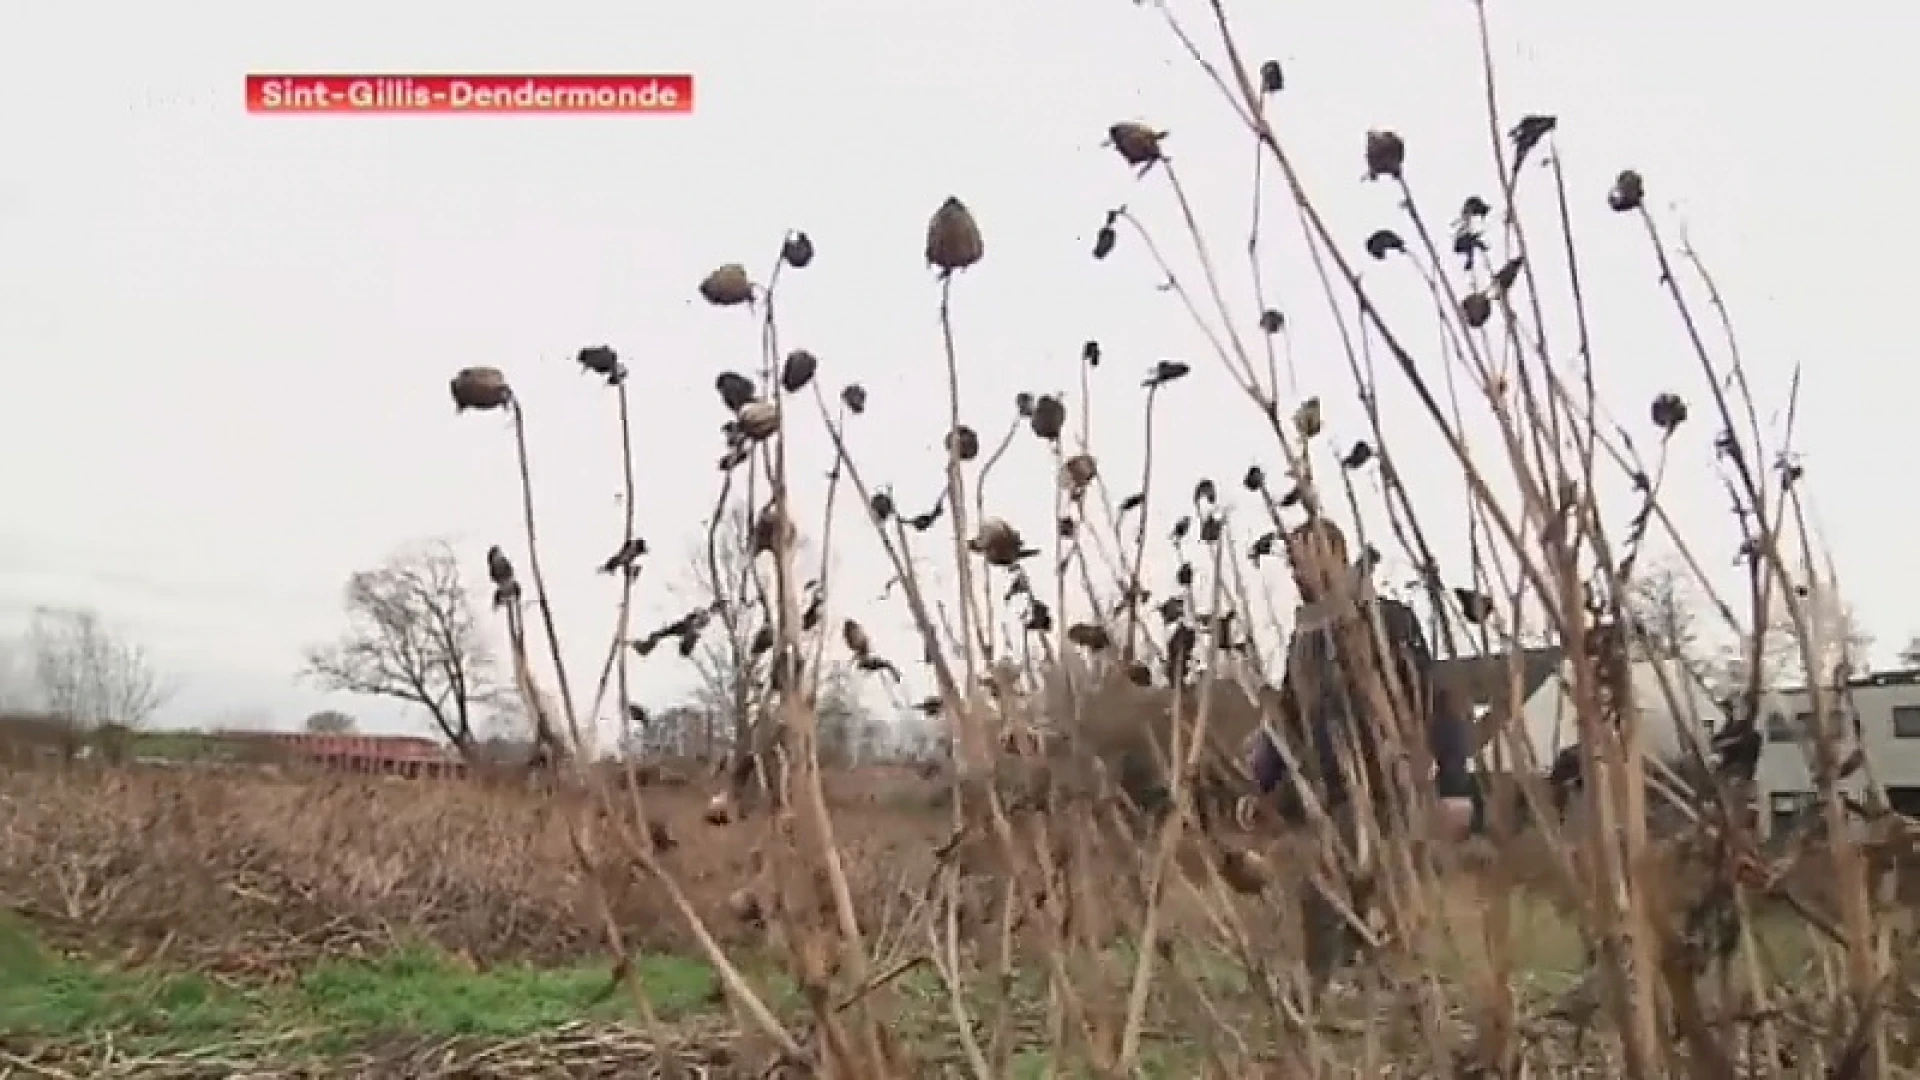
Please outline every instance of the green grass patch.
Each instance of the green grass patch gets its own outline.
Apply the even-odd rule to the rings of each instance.
[[[465,971],[434,951],[418,948],[388,955],[370,963],[335,961],[316,968],[300,981],[293,1004],[328,1028],[365,1031],[398,1030],[445,1035],[519,1036],[584,1019],[617,1019],[632,1013],[631,997],[625,992],[607,994],[611,975],[605,966],[560,968],[501,967],[482,972]],[[703,963],[662,955],[641,960],[641,973],[652,1007],[665,1018],[707,1009],[714,978]]]
[[[346,1042],[388,1034],[511,1038],[582,1020],[630,1018],[633,1006],[627,991],[607,992],[612,978],[606,965],[547,968],[510,965],[474,972],[431,948],[409,948],[366,961],[329,961],[313,968],[291,986],[233,988],[196,973],[113,968],[52,956],[17,921],[0,921],[0,1031],[54,1040],[108,1032],[161,1044],[199,1043],[223,1036],[297,1031],[323,1042]],[[654,956],[641,959],[640,972],[654,1010],[665,1020],[717,1009],[712,973],[703,963],[682,957]]]

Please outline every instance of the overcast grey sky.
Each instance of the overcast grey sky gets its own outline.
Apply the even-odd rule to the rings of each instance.
[[[0,436],[0,619],[16,630],[36,604],[91,605],[148,643],[184,688],[165,719],[200,724],[240,711],[290,725],[325,699],[292,683],[301,645],[336,632],[342,579],[415,538],[450,537],[478,576],[488,542],[520,550],[508,435],[497,415],[453,417],[446,381],[463,364],[504,367],[528,404],[549,564],[577,681],[588,682],[611,624],[610,585],[590,572],[620,532],[612,399],[568,361],[582,344],[613,343],[636,369],[642,528],[658,552],[648,615],[712,499],[719,410],[709,385],[721,368],[754,363],[752,318],[697,303],[693,286],[711,265],[739,259],[760,273],[789,226],[809,230],[821,256],[784,291],[785,342],[820,354],[829,384],[863,380],[875,403],[856,434],[873,474],[911,503],[933,498],[944,410],[932,277],[920,261],[926,217],[949,194],[969,202],[986,233],[987,259],[956,286],[968,418],[996,433],[1015,391],[1071,388],[1083,339],[1106,344],[1095,415],[1103,469],[1115,478],[1138,472],[1138,374],[1160,356],[1193,359],[1198,374],[1168,396],[1157,466],[1173,492],[1207,471],[1228,480],[1274,453],[1135,243],[1098,265],[1086,253],[1104,208],[1128,201],[1191,268],[1164,184],[1138,184],[1100,142],[1109,122],[1140,117],[1166,129],[1223,264],[1242,281],[1252,149],[1152,9],[1116,0],[633,4],[590,0],[281,4],[204,0],[192,8],[74,2],[20,5],[0,46],[0,360],[7,382]],[[1920,159],[1908,130],[1919,95],[1906,53],[1920,16],[1901,5],[1618,1],[1602,5],[1493,3],[1506,110],[1555,113],[1576,197],[1605,396],[1637,426],[1654,391],[1679,389],[1706,415],[1702,381],[1630,220],[1606,214],[1602,195],[1618,168],[1639,168],[1672,238],[1685,230],[1722,280],[1762,395],[1783,403],[1791,364],[1807,367],[1802,433],[1821,523],[1858,611],[1888,648],[1920,628],[1901,422],[1915,397],[1908,313],[1920,216],[1906,190]],[[1493,196],[1471,8],[1464,0],[1242,1],[1233,10],[1244,47],[1287,68],[1278,126],[1336,227],[1353,242],[1398,219],[1388,191],[1358,182],[1365,130],[1398,129],[1430,215],[1443,220],[1469,191]],[[243,111],[246,72],[324,70],[690,71],[698,81],[697,111],[683,117],[261,117]],[[1293,322],[1300,393],[1327,394],[1330,429],[1344,441],[1361,434],[1330,316],[1291,224],[1267,240],[1267,275]],[[1710,424],[1683,434],[1673,502],[1713,556],[1730,559],[1732,540],[1709,469]],[[842,518],[843,608],[881,626],[897,623],[859,517]],[[1401,400],[1410,471],[1440,522],[1458,522],[1451,469]],[[1007,514],[1044,535],[1048,479],[1038,445],[1022,440],[1008,470]],[[1416,348],[1434,350],[1432,323],[1408,270],[1369,267]],[[654,663],[640,685],[660,697],[685,680]],[[825,473],[818,435],[805,434],[807,476]],[[383,727],[406,722],[387,710],[348,704]],[[1441,536],[1442,557],[1459,566],[1460,538]],[[1203,5],[1179,5],[1200,32]]]

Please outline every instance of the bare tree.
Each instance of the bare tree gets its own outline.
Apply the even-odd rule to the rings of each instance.
[[[679,591],[695,607],[712,607],[717,613],[689,657],[699,681],[688,700],[669,712],[677,726],[691,729],[674,733],[672,740],[694,755],[709,756],[725,749],[734,759],[736,784],[743,784],[748,774],[739,767],[753,744],[756,699],[768,680],[772,652],[754,646],[771,622],[775,589],[770,562],[755,558],[751,512],[744,503],[736,503],[724,510],[716,527],[698,541],[690,553],[687,582]],[[815,705],[820,723],[820,747],[823,755],[853,748],[866,714],[845,664],[828,660]],[[795,539],[796,567],[808,566],[806,537]],[[669,736],[662,733],[643,740],[650,746]]]
[[[80,609],[40,609],[34,614],[28,637],[35,678],[42,706],[76,736],[110,727],[132,729],[144,726],[171,696],[173,688],[162,680],[144,647],[112,631],[95,611]]]
[[[494,656],[478,625],[457,556],[448,544],[434,541],[397,552],[380,567],[351,574],[343,592],[349,627],[337,642],[308,649],[302,674],[326,689],[399,700],[425,709],[442,735],[461,753],[470,757],[476,746],[474,726],[479,714],[499,693],[494,677]]]
[[[1852,608],[1829,583],[1816,581],[1801,588],[1801,602],[1808,621],[1816,676],[1831,681],[1839,673],[1862,674],[1870,669],[1874,637],[1861,623]],[[1784,600],[1776,597],[1774,613],[1760,632],[1761,685],[1764,689],[1803,685],[1810,681],[1801,641]],[[1729,687],[1742,688],[1747,685],[1750,641],[1738,641],[1724,650],[1721,663],[1722,679]]]
[[[1697,658],[1701,637],[1698,590],[1684,568],[1670,563],[1646,567],[1633,579],[1625,607],[1651,651],[1664,658],[1685,660]]]
[[[0,714],[20,714],[37,712],[43,707],[39,697],[31,650],[24,639],[16,640],[0,640]]]
[[[1898,658],[1902,666],[1909,669],[1920,669],[1920,636],[1910,637],[1908,643],[1898,652]]]
[[[352,716],[338,710],[321,710],[309,715],[304,722],[304,728],[308,733],[319,734],[347,734],[356,730],[356,721]]]

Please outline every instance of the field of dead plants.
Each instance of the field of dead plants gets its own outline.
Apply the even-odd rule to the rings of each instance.
[[[683,1075],[762,1075],[778,1050],[735,1011],[679,904],[682,899],[778,1017],[804,1023],[807,1002],[790,970],[762,821],[713,821],[707,792],[694,786],[646,790],[658,873],[671,874],[679,900],[644,873],[584,870],[575,797],[537,793],[512,783],[285,776],[250,769],[70,768],[7,772],[0,803],[0,1074],[36,1076],[377,1075],[442,1076],[627,1075],[665,1060],[708,1071]],[[1382,988],[1347,987],[1309,1027],[1323,1052],[1386,1065],[1419,1037],[1395,1015],[1411,981],[1437,976],[1446,997],[1433,1003],[1468,1046],[1492,968],[1478,941],[1495,913],[1505,920],[1502,986],[1536,1017],[1521,1035],[1573,1072],[1599,1074],[1603,1060],[1578,1047],[1597,1007],[1574,916],[1559,906],[1544,852],[1517,840],[1503,857],[1482,844],[1432,894],[1440,909],[1403,969]],[[971,879],[949,914],[964,965],[989,964],[1005,878],[992,844],[958,845],[937,781],[885,774],[826,776],[845,878],[881,984],[903,1002],[897,1028],[922,1063],[958,1062],[927,922],[941,909],[941,866],[950,860]],[[1282,972],[1301,951],[1294,904],[1315,861],[1298,836],[1264,843],[1241,834],[1223,847],[1262,855],[1271,877],[1262,896],[1236,895],[1248,956],[1236,956],[1207,923],[1220,914],[1195,895],[1164,903],[1161,948],[1176,986],[1156,996],[1139,1066],[1143,1076],[1185,1076],[1210,1070],[1191,1025],[1231,1017],[1252,1069],[1279,1069],[1272,1046],[1283,1040],[1241,965]],[[1093,851],[1088,926],[1076,932],[1113,980],[1130,971],[1145,901],[1134,849],[1106,844]],[[970,1005],[1009,1010],[1011,1075],[1042,1075],[1049,1058],[1044,973],[1024,969],[1006,995],[969,987]],[[1755,954],[1786,983],[1819,976],[1819,947],[1791,910],[1755,897]],[[1806,1026],[1822,1006],[1787,988],[1770,1007]],[[1175,861],[1198,882],[1220,863],[1196,850]],[[1016,926],[1021,952],[1037,956],[1048,934]],[[630,967],[608,947],[610,919]]]
[[[1671,243],[1659,179],[1620,161],[1586,173],[1563,166],[1557,148],[1582,134],[1497,92],[1491,58],[1460,137],[1488,145],[1483,185],[1456,191],[1424,180],[1422,144],[1389,128],[1351,132],[1351,158],[1303,168],[1273,108],[1312,108],[1312,94],[1236,37],[1222,3],[1137,6],[1165,26],[1234,127],[1218,145],[1132,117],[1087,135],[1130,188],[1123,206],[1087,208],[1090,257],[1190,324],[1189,355],[1116,377],[1097,339],[1010,401],[971,392],[978,279],[995,274],[996,224],[957,194],[892,227],[927,267],[925,387],[946,397],[942,468],[902,477],[874,443],[890,404],[788,333],[789,286],[836,247],[796,227],[719,266],[687,266],[684,296],[737,333],[738,354],[714,364],[715,506],[739,509],[749,555],[732,597],[653,628],[635,625],[644,572],[610,577],[616,629],[596,670],[569,673],[545,577],[528,416],[554,410],[621,456],[624,522],[609,569],[645,566],[634,497],[649,466],[632,451],[648,373],[611,344],[584,347],[573,398],[518,393],[512,357],[447,371],[458,434],[512,451],[518,475],[498,496],[521,520],[486,553],[491,619],[547,762],[544,786],[275,778],[238,770],[47,769],[0,776],[0,1076],[975,1076],[1757,1076],[1892,1077],[1920,1070],[1916,954],[1898,872],[1917,836],[1867,777],[1864,799],[1844,794],[1840,714],[1824,690],[1803,735],[1820,797],[1803,828],[1762,839],[1749,813],[1768,634],[1782,611],[1815,682],[1846,665],[1811,610],[1824,559],[1799,528],[1809,473],[1754,385],[1705,257]],[[1545,638],[1564,650],[1575,751],[1556,808],[1511,699],[1491,701],[1470,748],[1495,779],[1482,837],[1442,836],[1464,798],[1439,800],[1419,665],[1372,664],[1386,633],[1364,594],[1383,558],[1413,569],[1407,595],[1438,657],[1500,655]],[[631,665],[647,654],[685,657],[716,624],[750,647],[751,684],[737,698],[755,764],[714,814],[707,786],[630,785],[590,768],[599,717],[634,715]],[[1633,664],[1654,646],[1630,599],[1652,551],[1691,570],[1748,662],[1727,708],[1650,751]],[[817,690],[827,655],[879,678],[910,668],[951,751],[941,779],[877,793],[822,768]],[[1304,824],[1288,829],[1234,799],[1256,727],[1297,765],[1303,730],[1332,731],[1322,765],[1371,795],[1332,813],[1300,767],[1283,775]],[[1662,391],[1625,398],[1612,387],[1600,332],[1629,288],[1670,317]],[[912,635],[882,634],[871,604],[796,550],[802,532],[830,552],[857,530],[894,578],[884,598]],[[1299,900],[1316,889],[1357,952],[1321,986],[1304,970]],[[1153,448],[1182,424],[1240,431],[1208,475],[1157,474]],[[1719,533],[1681,530],[1663,500],[1687,473],[1735,505]],[[1358,176],[1385,196],[1364,228],[1331,223],[1313,179]],[[1318,279],[1281,312],[1259,268],[1282,248]],[[1226,379],[1241,408],[1182,416],[1201,371]],[[1320,321],[1311,389],[1284,380],[1296,336]],[[1250,176],[1231,208],[1197,205],[1200,173]],[[1401,465],[1439,459],[1459,492],[1408,491]],[[1252,238],[1221,245],[1203,223],[1244,209],[1254,195]],[[827,476],[819,499],[795,480],[803,458]],[[1494,4],[1459,8],[1484,40]],[[1683,719],[1671,671],[1659,669],[1658,694]],[[1620,287],[1601,296],[1597,250]]]

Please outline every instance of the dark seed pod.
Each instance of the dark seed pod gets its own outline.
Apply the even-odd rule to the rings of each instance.
[[[1051,607],[1042,601],[1033,600],[1030,605],[1024,623],[1024,630],[1037,633],[1047,633],[1053,629],[1054,623]]]
[[[1202,519],[1199,534],[1199,538],[1202,543],[1210,545],[1219,542],[1223,526],[1222,518],[1210,515]]]
[[[817,370],[818,363],[816,357],[804,349],[791,351],[784,361],[781,376],[781,383],[783,390],[789,393],[798,392],[811,382]]]
[[[745,406],[756,399],[758,395],[754,383],[746,377],[736,372],[726,371],[716,377],[714,385],[728,411],[737,413]]]
[[[1035,406],[1035,399],[1033,393],[1023,391],[1016,394],[1015,405],[1017,415],[1023,419],[1030,419],[1033,414]]]
[[[861,415],[866,408],[868,395],[864,387],[858,384],[850,384],[841,391],[840,399],[849,412],[855,415]]]
[[[1257,465],[1249,467],[1243,478],[1243,485],[1247,490],[1256,492],[1265,488],[1266,478],[1263,469]]]
[[[1111,254],[1117,243],[1117,231],[1110,226],[1104,226],[1096,233],[1096,240],[1092,251],[1093,257],[1097,260],[1103,260]]]
[[[1082,360],[1090,367],[1097,367],[1102,357],[1101,345],[1096,341],[1090,340],[1083,345]]]
[[[1062,539],[1072,539],[1077,533],[1078,525],[1076,519],[1064,516],[1057,519],[1056,525],[1057,535]]]
[[[1341,463],[1344,468],[1351,470],[1355,470],[1365,467],[1373,458],[1373,448],[1367,443],[1362,441],[1356,443],[1347,454],[1342,457]]]
[[[773,552],[780,548],[791,546],[797,536],[797,530],[792,521],[772,505],[763,510],[754,520],[752,534],[752,546],[754,554]]]
[[[513,584],[516,578],[515,571],[510,559],[499,545],[491,546],[486,555],[489,579],[495,586],[504,587]]]
[[[1493,276],[1493,285],[1503,293],[1511,290],[1524,267],[1524,259],[1520,257],[1514,257],[1500,267]]]
[[[1452,244],[1453,252],[1464,259],[1464,268],[1469,271],[1473,270],[1487,250],[1483,236],[1477,228],[1464,225],[1455,232]]]
[[[781,418],[779,409],[774,403],[763,401],[752,401],[742,407],[736,415],[737,430],[741,436],[752,442],[764,441],[779,431]]]
[[[1151,389],[1156,388],[1185,377],[1191,370],[1190,365],[1184,362],[1172,360],[1162,360],[1157,362],[1143,383],[1144,387]]]
[[[1663,431],[1671,433],[1684,423],[1688,417],[1688,406],[1678,395],[1669,392],[1657,395],[1652,402],[1651,411],[1652,422]]]
[[[873,494],[869,500],[869,509],[871,514],[876,521],[884,522],[890,520],[896,512],[896,506],[893,498],[889,492],[881,491]]]
[[[1365,247],[1369,255],[1377,260],[1384,260],[1389,254],[1405,251],[1404,241],[1391,229],[1380,229],[1371,234],[1366,240]]]
[[[1296,410],[1293,419],[1295,429],[1303,439],[1312,439],[1320,433],[1322,426],[1321,404],[1318,397],[1305,399]]]
[[[1491,209],[1484,199],[1476,195],[1470,195],[1464,200],[1460,213],[1460,217],[1463,222],[1484,218],[1490,213]]]
[[[456,405],[456,415],[468,409],[487,410],[503,408],[512,400],[512,391],[500,369],[488,367],[470,367],[460,371],[450,382],[451,395]]]
[[[1081,453],[1069,458],[1062,466],[1062,484],[1072,499],[1077,500],[1083,496],[1086,490],[1096,477],[1098,472],[1096,460],[1090,454]]]
[[[929,264],[948,272],[965,269],[979,262],[983,256],[983,240],[975,219],[965,205],[956,198],[949,197],[934,214],[929,223],[926,241],[925,256]]]
[[[1371,180],[1384,176],[1397,179],[1401,177],[1405,158],[1405,146],[1403,140],[1395,132],[1376,130],[1367,133],[1365,153],[1367,168],[1367,179]]]
[[[1030,421],[1031,431],[1039,438],[1050,441],[1058,439],[1063,431],[1066,418],[1066,410],[1064,405],[1052,395],[1043,395],[1036,399]]]
[[[1109,130],[1109,142],[1130,166],[1148,166],[1163,159],[1160,142],[1166,135],[1141,124],[1130,122],[1112,124]]]
[[[1270,335],[1280,333],[1285,327],[1285,319],[1283,314],[1277,310],[1269,309],[1262,312],[1259,321],[1260,330]]]
[[[1030,549],[1026,548],[1018,531],[1002,519],[989,518],[980,525],[975,537],[969,543],[969,548],[981,554],[990,565],[1006,568],[1014,566],[1022,559],[1036,553]]]
[[[1619,173],[1613,186],[1608,193],[1608,206],[1616,212],[1629,212],[1640,209],[1645,201],[1644,180],[1637,171],[1629,169]]]
[[[1513,145],[1514,157],[1513,169],[1517,172],[1521,163],[1535,146],[1547,135],[1557,129],[1557,117],[1532,113],[1524,117],[1507,133]]]
[[[1485,325],[1491,316],[1492,308],[1489,298],[1483,292],[1472,292],[1463,297],[1460,305],[1461,315],[1468,326],[1477,329]]]
[[[617,353],[608,345],[584,347],[577,354],[576,360],[584,370],[590,373],[605,377],[610,385],[617,385],[625,373],[618,359]]]
[[[733,306],[751,302],[753,290],[751,282],[745,269],[739,264],[724,264],[713,271],[699,284],[699,292],[706,301],[716,306]]]
[[[1262,91],[1269,94],[1281,92],[1284,88],[1284,75],[1280,62],[1270,59],[1262,63],[1260,70],[1260,82]]]
[[[962,425],[949,433],[944,441],[945,449],[963,462],[971,462],[978,456],[980,449],[980,441],[976,432],[968,426]]]
[[[1069,627],[1066,633],[1067,639],[1074,644],[1093,652],[1104,651],[1112,646],[1111,634],[1102,626],[1092,623],[1078,623]]]
[[[796,269],[804,269],[812,262],[815,254],[814,245],[807,233],[800,231],[794,231],[788,235],[783,243],[781,257],[790,266]]]

